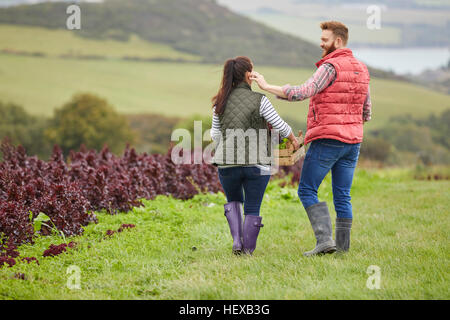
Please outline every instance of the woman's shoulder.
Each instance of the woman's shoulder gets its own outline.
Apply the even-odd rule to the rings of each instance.
[[[252,91],[253,93],[261,97],[261,98],[266,97],[267,98],[265,94],[260,92],[254,91]]]

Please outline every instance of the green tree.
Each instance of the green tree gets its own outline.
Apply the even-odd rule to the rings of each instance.
[[[67,156],[71,150],[78,150],[83,143],[87,148],[99,150],[106,144],[112,152],[118,154],[122,152],[127,143],[133,144],[135,137],[125,116],[118,114],[115,110],[106,100],[92,94],[84,93],[73,95],[73,99],[60,108],[55,110],[53,118],[50,120],[48,128],[45,132],[46,139],[53,144],[58,144]]]
[[[211,139],[210,135],[205,132],[211,129],[212,123],[212,112],[211,115],[203,115],[195,114],[188,118],[183,119],[178,122],[174,129],[185,129],[190,132],[191,142],[191,149],[195,148],[194,147],[195,133],[197,134],[203,148],[207,146],[207,145],[211,143]],[[195,132],[195,122],[199,122],[197,123],[198,128],[197,132]],[[179,142],[175,140],[174,144],[178,144]],[[190,147],[186,145],[185,147]],[[205,141],[202,139],[205,138]]]
[[[405,153],[414,154],[419,161],[426,165],[437,164],[448,164],[450,159],[450,151],[448,147],[449,142],[448,137],[448,123],[450,112],[445,110],[439,117],[433,115],[426,119],[414,119],[409,116],[399,117],[392,119],[391,123],[383,128],[379,133],[380,137],[392,144],[395,148],[395,153]],[[393,159],[400,159],[397,154],[397,157]]]
[[[36,155],[42,158],[48,157],[51,151],[50,145],[45,140],[43,136],[44,131],[47,124],[47,120],[39,117],[33,116],[27,113],[23,107],[12,103],[4,103],[0,102],[0,141],[7,136],[13,145],[22,145],[26,150],[29,155]]]
[[[431,135],[430,128],[426,127],[422,127],[417,125],[413,123],[398,124],[392,124],[388,127],[384,128],[382,135],[384,139],[392,143],[398,150],[403,151],[415,152],[415,153],[423,151],[428,149],[433,143]]]
[[[368,136],[364,138],[363,142],[361,145],[361,153],[360,151],[361,156],[369,159],[376,160],[381,162],[385,162],[388,158],[392,151],[392,145],[384,139],[377,137]]]
[[[434,142],[447,149],[450,151],[450,109],[447,109],[437,116],[433,115],[435,114],[430,115],[427,120],[418,122],[421,125],[427,126],[430,128],[432,137]]]
[[[135,148],[138,152],[155,153],[165,154],[168,150],[171,142],[171,135],[174,128],[181,120],[181,118],[173,117],[169,117],[157,114],[134,114],[127,116],[132,130],[136,132],[137,138]]]

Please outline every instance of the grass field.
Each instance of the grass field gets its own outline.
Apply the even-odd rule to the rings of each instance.
[[[63,106],[76,92],[90,92],[105,98],[121,113],[159,113],[167,115],[188,116],[195,114],[209,115],[211,111],[210,99],[218,91],[223,66],[192,63],[141,62],[117,60],[92,60],[64,59],[52,57],[36,57],[0,54],[0,99],[5,102],[14,102],[25,107],[31,114],[51,116],[54,109]],[[450,96],[435,92],[417,85],[389,80],[373,79],[371,83],[371,93],[373,105],[373,120],[366,124],[366,131],[385,125],[391,116],[409,113],[416,117],[424,117],[432,113],[438,113],[450,107]],[[254,69],[264,74],[267,81],[274,84],[283,85],[287,83],[300,84],[308,79],[314,70],[267,67],[260,67],[256,65]],[[281,115],[302,121],[306,120],[308,101],[292,103],[276,99],[272,94],[268,96]],[[259,91],[255,83],[252,89]]]
[[[89,39],[76,36],[76,31],[49,29],[38,27],[32,27],[16,25],[10,25],[0,24],[0,50],[9,50],[22,53],[40,53],[44,55],[53,57],[66,56],[80,57],[93,56],[114,59],[129,57],[148,59],[169,59],[174,60],[181,59],[187,61],[199,61],[201,58],[197,56],[185,53],[179,52],[168,46],[158,43],[152,43],[141,39],[135,35],[130,37],[128,41]]]
[[[158,113],[170,116],[190,116],[194,114],[210,115],[210,99],[217,92],[221,77],[222,65],[197,64],[199,57],[176,51],[168,46],[146,42],[134,36],[128,42],[109,40],[94,40],[77,37],[74,31],[39,28],[23,26],[0,25],[0,100],[4,102],[13,102],[23,106],[31,113],[37,115],[51,116],[54,109],[60,107],[77,92],[90,92],[105,98],[121,113]],[[366,124],[366,130],[371,130],[384,125],[391,116],[409,113],[416,117],[423,117],[450,107],[450,97],[412,84],[388,80],[373,79],[371,83],[371,93],[373,105],[373,120]],[[282,85],[288,83],[301,84],[313,73],[313,69],[302,69],[263,67],[256,65],[255,69],[263,73],[270,83]],[[308,101],[294,103],[284,102],[269,94],[269,97],[281,115],[300,121],[305,122],[308,106]],[[145,62],[122,60],[124,56],[146,58],[182,59],[190,63],[156,62]],[[104,57],[104,59],[84,59],[66,58],[69,57]],[[44,56],[29,56],[38,53]],[[252,89],[258,90],[255,84]]]
[[[99,224],[86,227],[84,235],[70,239],[78,243],[77,248],[52,258],[42,258],[42,252],[52,243],[62,243],[62,238],[50,237],[37,238],[35,246],[21,246],[22,256],[36,256],[41,264],[20,262],[13,267],[0,269],[0,299],[264,299],[450,299],[449,273],[450,253],[448,230],[450,226],[448,211],[450,204],[450,181],[414,181],[407,170],[358,170],[353,183],[352,200],[354,215],[351,250],[348,254],[306,258],[301,253],[312,248],[315,242],[310,224],[293,188],[280,188],[276,182],[270,182],[262,207],[263,227],[253,256],[236,257],[231,254],[231,238],[223,212],[224,194],[199,195],[187,202],[161,196],[126,214],[110,215],[98,212]],[[334,208],[332,203],[331,180],[328,174],[319,190],[319,199],[328,201],[334,225]],[[379,267],[380,289],[368,289],[367,282],[370,275],[366,272],[371,265]],[[134,223],[136,228],[105,238],[106,230],[118,228],[123,223]],[[79,267],[80,289],[69,289],[72,280],[69,266]],[[14,278],[15,273],[24,273],[25,280]]]

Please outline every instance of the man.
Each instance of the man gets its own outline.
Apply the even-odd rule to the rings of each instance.
[[[305,257],[319,254],[348,251],[350,246],[350,234],[353,218],[350,192],[355,168],[359,157],[360,145],[363,139],[363,123],[371,119],[371,105],[369,87],[370,76],[366,66],[361,62],[354,58],[351,50],[346,47],[348,39],[348,29],[344,24],[335,21],[321,22],[322,33],[320,46],[323,50],[322,59],[315,65],[319,68],[307,82],[299,86],[286,85],[282,87],[268,84],[262,75],[256,72],[252,73],[252,80],[256,81],[261,89],[277,95],[279,98],[291,101],[301,101],[311,97],[307,119],[307,131],[305,137],[305,145],[311,142],[304,161],[298,192],[299,197],[306,211],[316,237],[316,247],[312,250],[304,253]],[[337,214],[335,228],[335,241],[333,241],[331,219],[326,202],[318,202],[317,191],[322,181],[331,169],[332,175],[332,187],[334,204]]]

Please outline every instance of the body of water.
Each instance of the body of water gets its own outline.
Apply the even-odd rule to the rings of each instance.
[[[385,70],[390,71],[403,75],[408,73],[417,74],[427,69],[435,69],[448,64],[450,57],[450,52],[449,48],[401,48],[397,49],[385,48],[357,48],[352,50],[355,57],[356,57],[370,66]]]

